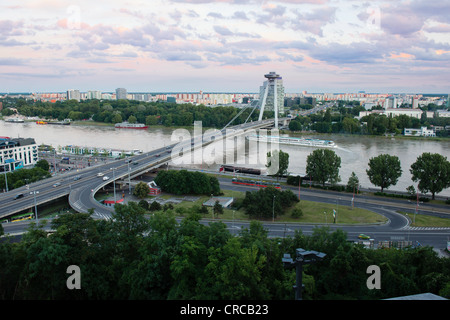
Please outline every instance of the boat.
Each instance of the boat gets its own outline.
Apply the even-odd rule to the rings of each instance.
[[[36,124],[44,125],[48,123],[45,121],[36,121]]]
[[[7,122],[14,123],[24,123],[24,120],[23,119],[15,118],[12,118],[4,120]]]
[[[57,125],[69,125],[72,123],[69,121],[51,121],[46,124]]]
[[[135,123],[123,122],[121,123],[117,123],[115,124],[115,128],[119,128],[136,129],[147,129],[148,127],[149,126],[139,123]]]
[[[337,147],[334,141],[328,140],[313,139],[305,138],[285,137],[277,136],[255,135],[246,136],[246,140],[255,141],[269,143],[273,143],[302,146],[317,147],[333,148]]]

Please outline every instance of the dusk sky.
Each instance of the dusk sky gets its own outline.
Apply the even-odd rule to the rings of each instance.
[[[28,0],[20,1],[2,0],[0,6],[0,92],[61,92],[67,89],[112,91],[121,86],[131,92],[199,92],[258,92],[266,72],[275,71],[282,76],[286,92],[358,92],[450,93],[450,0],[442,1],[415,0],[405,1],[284,0],[272,1],[246,0],[145,0],[105,1]]]

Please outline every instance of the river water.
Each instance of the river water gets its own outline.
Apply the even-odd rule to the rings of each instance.
[[[121,150],[139,149],[146,152],[177,142],[174,137],[183,130],[177,130],[174,134],[174,129],[161,127],[144,130],[116,129],[110,126],[72,125],[68,126],[50,125],[38,125],[34,122],[18,123],[8,123],[0,120],[0,136],[34,138],[37,144],[48,144],[55,147],[69,145],[75,145],[82,147],[111,148]],[[363,188],[380,189],[371,184],[367,176],[366,171],[370,158],[383,154],[388,154],[398,156],[401,162],[403,172],[396,186],[392,186],[387,190],[405,191],[409,185],[418,186],[411,180],[410,167],[423,152],[438,153],[450,159],[450,141],[435,141],[423,139],[398,139],[387,137],[373,137],[354,135],[308,135],[307,138],[315,138],[335,141],[338,147],[333,149],[341,159],[340,175],[342,184],[346,184],[351,173],[355,172]],[[289,173],[304,175],[306,170],[306,158],[314,149],[310,147],[280,145],[280,149],[289,153]],[[264,169],[266,160],[263,156],[256,161],[250,159],[254,152],[246,147],[242,142],[237,144],[237,149],[242,151],[243,157],[235,157],[241,160],[225,161],[230,164]],[[217,170],[223,162],[221,157],[217,157],[212,160],[205,160],[201,165],[196,161],[195,167],[205,169]],[[450,197],[450,187],[437,195]]]

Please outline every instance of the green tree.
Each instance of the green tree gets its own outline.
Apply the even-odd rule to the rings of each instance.
[[[161,204],[156,201],[154,201],[150,204],[149,209],[149,210],[153,212],[154,211],[158,211],[162,210],[162,208]]]
[[[49,164],[47,160],[43,159],[42,159],[38,161],[37,161],[35,166],[42,169],[43,170],[48,172],[49,170]]]
[[[381,187],[381,193],[386,188],[397,183],[398,179],[402,173],[401,164],[399,158],[396,156],[392,156],[388,154],[382,154],[378,156],[371,158],[368,163],[369,169],[365,170],[368,176],[370,181],[375,185]]]
[[[268,169],[269,174],[272,175],[276,176],[278,181],[279,177],[280,177],[288,175],[289,159],[289,154],[284,152],[281,150],[274,150],[272,154],[272,152],[268,152],[267,154],[268,162],[266,166]]]
[[[149,186],[144,182],[139,182],[136,186],[133,191],[133,194],[137,197],[141,199],[143,199],[147,197],[150,190]]]
[[[450,163],[445,156],[435,153],[422,153],[411,166],[410,171],[412,175],[412,180],[416,182],[419,181],[418,187],[423,193],[432,192],[432,199],[435,199],[435,194],[438,193],[444,189],[450,187]]]
[[[137,122],[137,118],[133,115],[130,115],[128,119],[128,122],[131,123],[135,123]]]
[[[223,208],[219,201],[216,201],[213,208],[214,215],[222,214],[224,213]]]
[[[347,183],[346,190],[349,192],[355,192],[359,187],[359,180],[355,173],[353,171],[350,176]]]
[[[112,121],[114,123],[120,123],[124,120],[122,120],[122,116],[118,113],[117,113],[113,116]]]
[[[320,182],[324,186],[327,181],[333,184],[340,181],[339,170],[341,163],[341,159],[333,150],[325,149],[317,149],[307,156],[307,161],[306,172],[312,179],[312,180]]]
[[[293,205],[295,203],[299,201],[296,195],[290,190],[285,190],[281,191],[271,186],[266,188],[262,188],[253,192],[247,191],[244,199],[242,205],[245,209],[247,214],[251,217],[267,219],[268,218],[275,218],[285,213],[286,209]]]

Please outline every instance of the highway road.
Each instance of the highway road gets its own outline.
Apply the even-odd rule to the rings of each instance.
[[[328,223],[318,224],[282,223],[265,222],[264,226],[269,231],[269,235],[277,237],[292,236],[295,234],[295,230],[300,230],[305,234],[312,234],[314,228],[318,226],[326,226],[333,230],[340,229],[346,232],[349,240],[357,240],[357,236],[362,233],[368,235],[376,241],[393,241],[402,240],[411,241],[416,245],[416,241],[424,246],[431,246],[437,248],[445,248],[450,238],[450,228],[416,228],[410,227],[410,221],[403,215],[396,212],[399,211],[410,212],[412,218],[415,211],[415,205],[406,200],[392,199],[386,199],[370,196],[359,195],[355,197],[354,206],[374,212],[384,216],[388,219],[387,223],[379,224],[348,225]],[[301,188],[300,193],[300,199],[302,200],[350,206],[353,195],[339,192]],[[450,218],[450,208],[443,205],[421,204],[419,208],[419,214],[425,214]],[[226,189],[242,191],[251,190],[255,190],[258,188],[252,187],[247,187],[232,184],[230,179],[223,178],[219,179],[222,189]],[[248,222],[239,222],[235,221],[234,225],[229,223],[230,229],[233,233],[244,225],[248,226]],[[283,189],[290,188],[297,196],[298,192],[298,187],[285,187],[284,185]]]
[[[331,231],[340,229],[346,232],[349,240],[356,241],[359,234],[362,233],[369,235],[377,244],[379,241],[400,240],[412,241],[414,245],[418,243],[423,246],[430,246],[435,248],[442,249],[446,247],[446,243],[450,240],[450,228],[411,228],[408,221],[404,216],[397,213],[397,210],[407,211],[416,208],[408,202],[396,199],[377,199],[376,197],[358,196],[354,203],[355,206],[373,211],[384,216],[388,219],[388,223],[378,224],[346,225],[329,223],[315,224],[283,223],[263,222],[263,226],[267,230],[270,237],[279,237],[294,236],[297,229],[301,230],[304,235],[311,235],[315,228],[325,226],[329,227]],[[351,195],[347,195],[342,193],[305,189],[301,191],[301,199],[311,201],[330,203],[335,204],[339,198],[339,205],[346,206],[351,206]],[[230,221],[207,219],[201,221],[206,224],[216,221],[221,221],[227,224],[229,231],[233,234],[238,234],[241,228],[249,228],[249,221],[229,220]],[[229,178],[219,178],[222,189],[235,190],[239,191],[256,190],[255,187],[236,185],[232,184]],[[6,233],[15,234],[23,232],[29,224],[28,222],[20,222],[3,225]],[[431,205],[424,205],[418,213],[436,214],[450,214],[445,212],[441,206]],[[122,159],[119,167],[125,164]],[[87,191],[84,196],[90,196]],[[111,214],[110,208],[106,213]],[[297,190],[293,188],[294,193]]]

